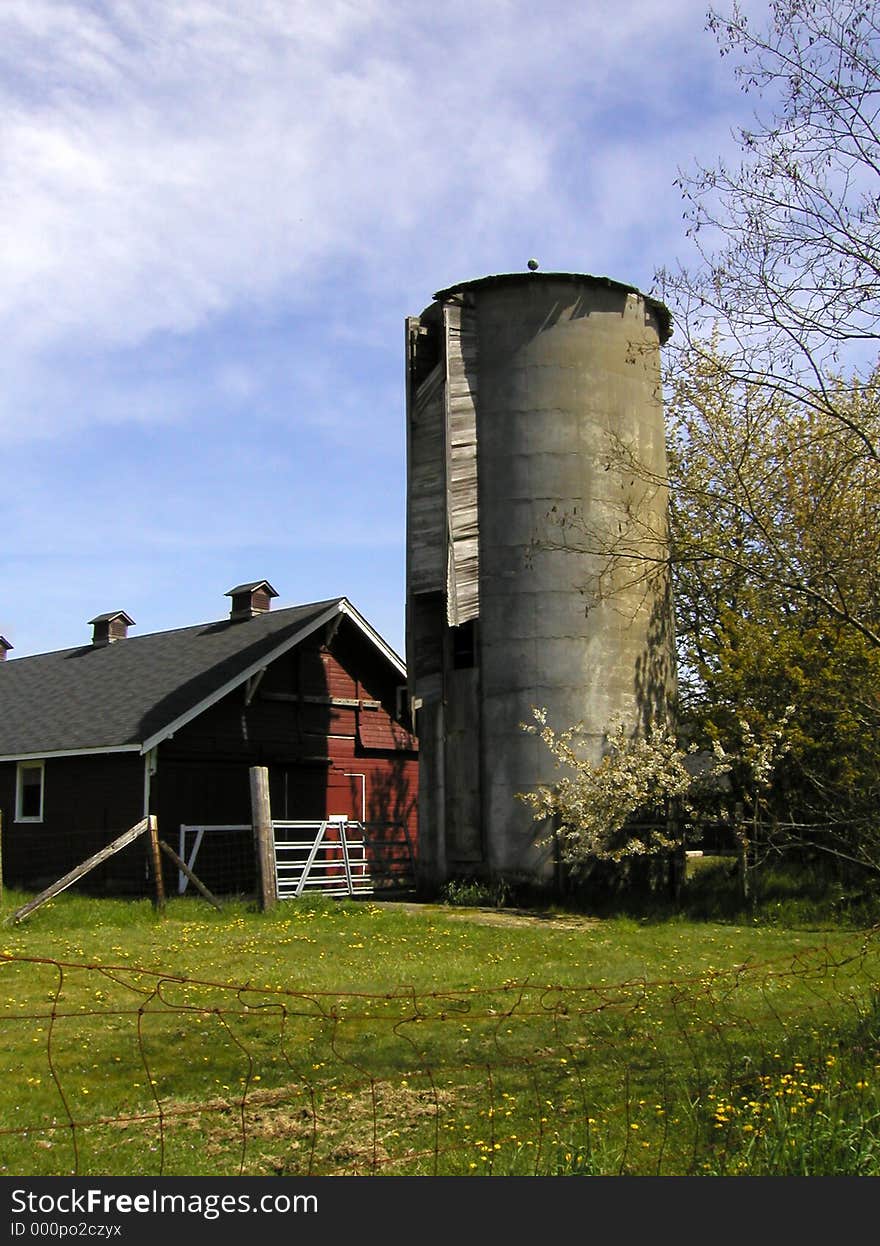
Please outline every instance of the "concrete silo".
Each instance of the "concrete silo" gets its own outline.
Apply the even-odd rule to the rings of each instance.
[[[520,728],[541,705],[557,730],[583,721],[600,757],[609,725],[622,720],[633,733],[665,714],[673,679],[671,618],[664,576],[650,575],[665,537],[665,445],[658,349],[671,331],[665,306],[622,283],[580,274],[525,272],[467,281],[439,292],[422,314],[407,320],[407,665],[420,749],[419,841],[423,880],[429,887],[454,876],[504,876],[547,883],[555,867],[543,830],[515,794],[554,777],[546,746]],[[560,516],[577,514],[580,537],[564,550]],[[644,538],[645,563],[628,547]],[[625,471],[630,457],[640,469]]]

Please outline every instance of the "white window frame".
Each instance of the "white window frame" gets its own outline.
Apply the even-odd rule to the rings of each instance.
[[[17,766],[16,779],[16,811],[15,822],[20,823],[43,823],[45,785],[45,763],[40,759],[39,761],[20,761]],[[38,770],[40,774],[40,802],[38,815],[24,816],[22,812],[23,782],[23,775],[26,770]]]

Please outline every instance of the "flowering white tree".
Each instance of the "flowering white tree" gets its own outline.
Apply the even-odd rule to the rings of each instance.
[[[558,733],[548,722],[545,708],[533,708],[535,724],[520,724],[527,733],[538,735],[551,753],[560,776],[555,784],[542,784],[516,796],[531,806],[536,820],[553,819],[563,861],[576,873],[592,861],[621,862],[624,858],[667,852],[681,845],[673,814],[674,802],[686,802],[695,780],[685,763],[686,755],[669,730],[658,729],[645,737],[630,737],[621,723],[608,731],[604,755],[597,764],[590,757],[582,723]]]
[[[782,719],[758,736],[745,718],[740,721],[742,746],[734,753],[726,752],[719,742],[695,764],[696,747],[684,750],[670,729],[658,729],[645,736],[632,736],[619,722],[609,729],[602,758],[596,763],[591,756],[591,746],[581,723],[561,732],[549,725],[546,708],[533,708],[534,724],[519,724],[528,733],[539,737],[551,754],[559,777],[555,783],[541,784],[516,796],[531,807],[536,820],[551,820],[563,861],[575,875],[599,860],[620,863],[629,858],[681,851],[683,844],[680,820],[683,815],[693,824],[705,815],[707,793],[720,794],[722,778],[736,769],[738,798],[745,798],[747,808],[736,810],[715,809],[730,820],[741,848],[743,865],[763,809],[763,797],[772,785],[775,762],[787,749],[786,729],[794,708],[789,707]]]

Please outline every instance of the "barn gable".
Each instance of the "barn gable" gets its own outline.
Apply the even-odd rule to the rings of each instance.
[[[405,669],[401,660],[345,597],[274,611],[269,608],[274,590],[265,580],[232,589],[230,617],[217,622],[140,637],[119,636],[116,640],[5,663],[0,682],[0,806],[4,827],[4,873],[27,886],[83,858],[86,839],[91,852],[148,812],[157,815],[161,834],[176,842],[182,824],[250,823],[248,768],[263,765],[269,770],[274,817],[303,819],[338,815],[401,827],[414,845],[416,832],[417,745],[406,724]],[[143,886],[143,847],[127,848],[129,882]],[[31,807],[38,808],[33,786],[40,782],[38,817],[22,818],[21,784],[26,769]],[[245,597],[262,607],[245,611]]]

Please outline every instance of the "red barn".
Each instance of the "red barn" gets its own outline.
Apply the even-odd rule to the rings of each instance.
[[[149,813],[157,815],[160,837],[176,846],[182,827],[250,824],[250,767],[268,768],[273,820],[318,820],[340,815],[364,823],[375,852],[385,844],[399,862],[401,844],[416,852],[417,745],[407,726],[405,694],[406,672],[401,660],[346,598],[271,610],[276,591],[266,580],[231,588],[230,614],[217,622],[130,638],[131,619],[123,610],[96,616],[91,645],[0,663],[0,803],[4,878],[12,885],[35,887],[57,879]],[[205,834],[196,870],[209,886],[246,892],[254,886],[254,856],[249,834]],[[84,885],[144,893],[150,887],[146,844],[138,840],[89,875]],[[171,886],[178,874],[168,866]]]

